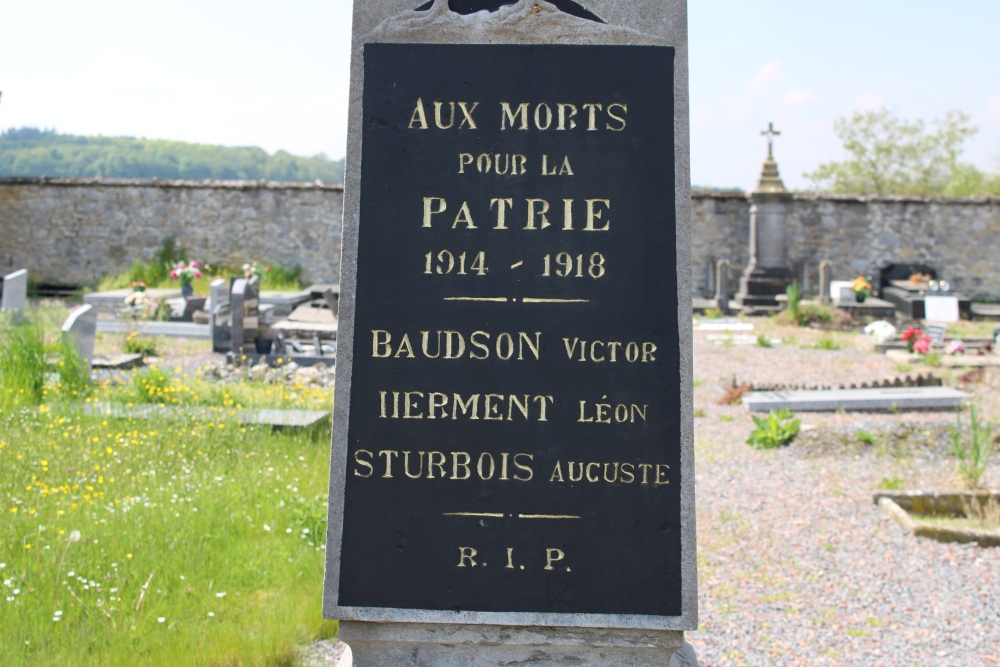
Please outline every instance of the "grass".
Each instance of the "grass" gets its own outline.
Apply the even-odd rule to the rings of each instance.
[[[812,349],[832,351],[838,350],[842,348],[842,344],[836,340],[829,334],[823,334],[816,342],[810,345],[803,346],[803,349]]]
[[[140,354],[147,357],[154,357],[158,355],[159,342],[155,337],[141,336],[136,332],[131,332],[123,338],[122,351],[127,354]]]
[[[118,384],[106,383],[97,386],[90,395],[90,400],[118,403],[176,406],[213,406],[220,409],[265,408],[331,410],[333,401],[332,390],[301,385],[269,384],[257,381],[222,383],[212,380],[200,369],[192,375],[179,368],[168,371],[156,365],[130,372],[127,382]]]
[[[0,418],[0,517],[0,574],[3,584],[1,648],[5,665],[292,665],[300,643],[335,634],[335,624],[321,620],[320,603],[323,570],[328,447],[327,429],[285,435],[226,422],[140,421],[81,416],[75,411],[43,406],[4,411]]]
[[[764,348],[769,348],[773,346],[769,338],[764,334],[758,334],[756,341],[756,346]]]
[[[50,309],[29,309],[21,320],[15,321],[8,315],[0,315],[0,410],[15,410],[23,406],[33,406],[52,399],[70,399],[86,392],[89,384],[89,370],[76,349],[65,341],[52,323],[55,316]]]
[[[967,488],[972,489],[978,488],[985,473],[988,465],[992,446],[992,434],[993,424],[979,420],[978,409],[977,405],[971,405],[969,409],[970,417],[968,431],[964,428],[962,420],[962,411],[957,412],[956,425],[949,425],[948,429],[952,441],[951,452],[956,457],[958,474]]]
[[[98,281],[97,291],[106,291],[128,287],[134,282],[144,282],[149,289],[162,288],[173,288],[180,289],[180,283],[170,278],[170,271],[177,262],[189,260],[188,254],[184,249],[177,247],[173,239],[167,239],[151,261],[145,262],[133,262],[129,269],[123,272],[104,276]],[[261,282],[261,288],[276,291],[298,291],[302,289],[300,265],[290,269],[272,264]],[[219,278],[244,277],[242,268],[229,266],[203,263],[203,277],[192,282],[196,294],[208,294],[211,281]]]
[[[910,372],[914,369],[913,366],[904,364],[893,365],[892,370],[895,372],[901,372],[903,373]]]

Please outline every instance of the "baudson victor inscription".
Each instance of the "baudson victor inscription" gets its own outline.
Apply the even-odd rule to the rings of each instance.
[[[673,49],[664,47],[367,44],[364,53],[363,140],[356,297],[339,606],[444,610],[681,615],[680,454],[680,392],[674,182]]]

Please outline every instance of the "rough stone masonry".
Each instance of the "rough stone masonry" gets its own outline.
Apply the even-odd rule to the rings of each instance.
[[[301,263],[305,281],[336,281],[339,276],[343,186],[339,184],[250,182],[127,181],[58,179],[0,179],[0,274],[24,267],[39,281],[63,284],[91,284],[105,274],[126,269],[133,260],[149,260],[170,235],[200,260],[234,264],[257,258],[290,267]],[[961,199],[797,194],[789,205],[789,256],[803,285],[816,289],[819,263],[826,259],[833,263],[833,279],[849,280],[859,275],[876,275],[879,268],[891,262],[931,264],[961,292],[973,298],[1000,299],[1000,272],[995,271],[995,240],[1000,234],[1000,198]],[[693,191],[692,196],[692,274],[694,295],[711,296],[714,288],[709,276],[714,259],[729,259],[733,278],[741,272],[747,261],[750,204],[744,192]]]

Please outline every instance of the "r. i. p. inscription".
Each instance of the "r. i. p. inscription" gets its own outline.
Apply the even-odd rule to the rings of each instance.
[[[365,45],[360,207],[338,605],[359,608],[677,616],[681,615],[681,397],[674,185],[673,48],[648,46],[450,45],[373,43]]]

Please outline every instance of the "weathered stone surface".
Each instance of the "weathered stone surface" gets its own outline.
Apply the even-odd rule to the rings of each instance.
[[[839,389],[808,391],[753,392],[744,396],[742,401],[748,410],[754,412],[764,412],[785,408],[796,411],[877,410],[899,409],[903,410],[955,408],[971,395],[949,387],[909,387],[905,388]]]
[[[24,266],[41,281],[68,284],[94,283],[104,274],[123,271],[135,260],[151,260],[166,239],[172,237],[198,261],[237,266],[252,258],[290,267],[300,263],[305,280],[337,281],[343,194],[342,185],[259,182],[200,182],[49,179],[0,179],[0,255],[6,264],[0,270]]]

